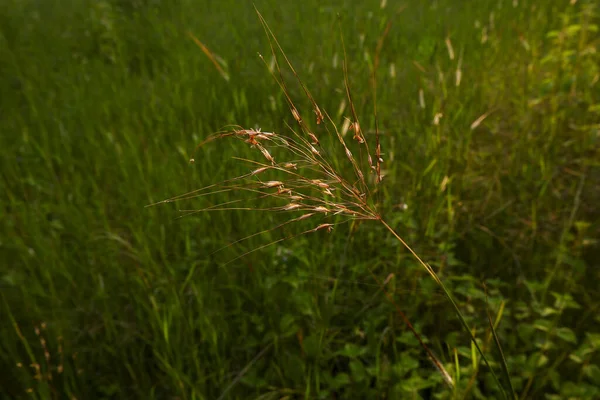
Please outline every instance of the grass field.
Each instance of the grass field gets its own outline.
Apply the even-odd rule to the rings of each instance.
[[[0,353],[0,397],[48,399],[460,399],[465,398],[600,399],[600,73],[599,9],[593,0],[458,0],[329,2],[146,0],[5,0],[0,3]],[[358,220],[313,232],[282,241],[277,240],[316,228],[309,219],[275,228],[291,218],[266,201],[268,210],[206,210],[240,198],[236,190],[151,207],[147,205],[251,172],[252,166],[238,158],[265,161],[253,148],[234,140],[218,140],[195,149],[205,138],[229,125],[287,134],[295,121],[280,87],[269,40],[253,6],[262,14],[306,86],[337,127],[347,130],[352,114],[342,70],[346,59],[353,103],[367,141],[381,137],[383,181],[373,186],[373,205],[387,222],[437,274],[453,298],[492,369],[485,364],[439,286],[384,225]],[[309,101],[280,56],[281,76],[294,103],[317,134],[327,137],[322,126],[316,126]],[[420,337],[453,380],[450,386],[416,338]],[[353,173],[342,153],[331,152],[332,164],[343,173]],[[181,210],[205,210],[181,218]],[[372,82],[373,72],[377,81],[376,104]],[[407,328],[404,314],[418,335]]]

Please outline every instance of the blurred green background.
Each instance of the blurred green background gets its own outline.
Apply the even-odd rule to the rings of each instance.
[[[272,230],[214,254],[222,246],[282,222],[276,213],[233,211],[195,214],[178,220],[178,209],[210,207],[207,199],[143,208],[149,204],[248,172],[248,166],[232,159],[244,148],[230,141],[214,142],[193,153],[197,143],[230,123],[282,132],[293,121],[282,94],[257,53],[270,57],[269,44],[251,1],[135,0],[3,0],[0,4],[0,300],[0,390],[5,398],[74,399],[184,399],[501,398],[501,394],[435,285],[397,241],[376,224],[367,223],[299,237],[254,252],[231,263],[227,261],[279,238],[280,233]],[[437,271],[451,291],[498,374],[501,369],[487,320],[484,284],[517,396],[523,399],[600,399],[600,247],[600,97],[599,14],[595,1],[548,0],[324,1],[254,1],[320,106],[339,123],[351,115],[344,96],[342,35],[345,43],[355,104],[365,132],[374,131],[371,72],[377,63],[377,103],[386,177],[379,191],[383,218]],[[457,382],[450,390],[368,271],[388,282],[386,289]],[[190,33],[212,51],[221,72],[192,40]],[[310,225],[285,228],[284,235],[311,229]],[[300,89],[290,86],[298,104],[305,104]],[[376,47],[385,38],[376,64]]]

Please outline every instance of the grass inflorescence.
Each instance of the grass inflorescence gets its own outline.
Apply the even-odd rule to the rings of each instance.
[[[197,148],[219,139],[232,138],[240,139],[262,154],[263,161],[241,160],[257,166],[254,170],[241,176],[231,178],[219,184],[214,184],[161,202],[171,202],[230,191],[251,193],[259,203],[267,198],[279,201],[282,205],[268,208],[235,206],[244,199],[239,199],[197,210],[179,210],[187,214],[199,212],[241,210],[301,213],[278,227],[316,217],[320,219],[313,228],[299,233],[304,234],[325,230],[331,232],[336,225],[357,220],[372,220],[380,222],[415,258],[441,288],[449,301],[486,365],[491,366],[452,296],[433,268],[422,260],[391,226],[381,217],[370,194],[377,189],[371,187],[363,169],[376,176],[371,181],[376,185],[382,183],[381,166],[383,162],[379,129],[375,129],[375,152],[371,154],[368,141],[360,125],[348,80],[347,60],[344,55],[343,66],[345,90],[352,114],[349,127],[358,146],[362,159],[366,160],[366,165],[361,165],[350,149],[343,135],[327,112],[321,109],[300,78],[262,15],[256,11],[268,35],[276,73],[272,72],[287,101],[291,113],[301,132],[287,126],[293,135],[289,135],[239,127],[227,132],[220,132],[203,141]],[[327,156],[332,150],[324,149],[318,137],[310,127],[294,102],[285,82],[277,57],[276,49],[279,51],[309,100],[316,119],[315,125],[324,125],[327,134],[337,139],[353,174],[348,178],[335,168],[336,163]],[[400,314],[448,385],[454,387],[453,379],[422,339],[401,310],[395,305]],[[263,177],[271,172],[279,174],[271,179]],[[491,326],[497,346],[501,350],[494,328]],[[497,385],[503,390],[499,380],[492,370]],[[514,395],[512,389],[505,396],[512,399]],[[281,243],[281,238],[271,244]],[[377,83],[373,75],[373,87]],[[260,246],[255,250],[261,250],[266,246]],[[503,358],[503,365],[506,372],[506,363]],[[394,304],[394,299],[388,296],[389,300]],[[284,239],[295,238],[297,234]],[[384,34],[390,29],[388,24]],[[506,377],[511,382],[507,372]]]

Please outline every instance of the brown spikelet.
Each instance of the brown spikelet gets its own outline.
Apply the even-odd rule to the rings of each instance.
[[[324,223],[326,224],[321,224],[314,228],[313,231],[317,231],[325,229],[329,232],[331,232],[333,229],[334,224],[328,223]]]
[[[285,186],[284,185],[284,182],[280,181],[266,181],[268,182],[263,182],[262,186],[266,188],[281,187]]]

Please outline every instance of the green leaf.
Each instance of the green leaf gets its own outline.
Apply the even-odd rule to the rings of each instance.
[[[345,373],[340,373],[335,376],[332,380],[330,384],[332,388],[337,389],[350,384],[351,381],[349,375]]]
[[[588,111],[594,113],[600,113],[600,104],[589,105]]]
[[[581,25],[576,24],[568,27],[567,26],[566,33],[568,36],[572,36],[579,32],[581,29]]]
[[[586,333],[586,337],[590,344],[597,349],[600,348],[600,334],[596,333]]]
[[[546,355],[542,354],[541,354],[537,362],[536,368],[540,368],[544,366],[548,363],[548,358]]]
[[[558,309],[565,309],[570,308],[577,309],[581,309],[581,307],[573,298],[570,294],[563,293],[551,292],[555,299],[554,307]]]
[[[394,373],[400,377],[404,377],[408,373],[418,368],[420,363],[415,359],[406,353],[402,353],[398,362],[394,364],[393,369]]]
[[[556,336],[565,341],[575,344],[577,343],[577,338],[574,332],[570,329],[565,327],[560,327],[562,328],[557,328],[555,331]]]
[[[540,314],[542,315],[540,316],[546,317],[557,313],[559,312],[555,309],[550,307],[545,307],[545,308],[541,310]]]
[[[552,322],[547,320],[539,319],[535,321],[533,325],[535,329],[545,332],[546,332],[552,328]]]
[[[352,373],[353,380],[357,382],[360,382],[366,379],[367,375],[364,366],[360,361],[356,360],[352,360],[350,363],[350,369]]]
[[[301,384],[304,379],[304,368],[305,364],[298,354],[288,354],[281,358],[284,365],[282,365],[285,376],[293,382],[297,384]]]
[[[363,347],[350,343],[346,343],[343,349],[337,352],[336,354],[339,355],[348,357],[353,358],[363,355],[367,352],[367,348]]]
[[[594,364],[591,364],[584,367],[583,366],[583,371],[584,375],[588,377],[594,384],[599,385],[600,385],[600,367]]]
[[[297,327],[295,324],[295,317],[289,314],[285,314],[281,319],[279,325],[280,331],[283,335],[284,336],[288,336],[295,333],[297,331]]]
[[[320,346],[320,340],[318,335],[313,334],[306,337],[303,342],[303,346],[305,354],[309,357],[314,359],[318,357],[321,351]]]

